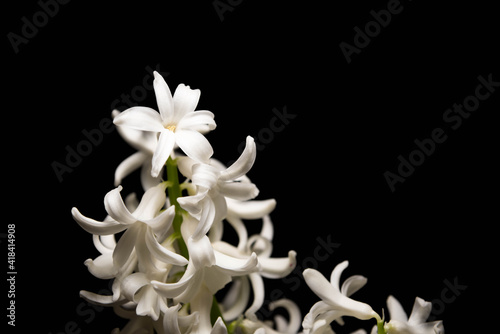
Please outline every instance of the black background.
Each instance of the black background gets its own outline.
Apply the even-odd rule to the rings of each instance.
[[[498,327],[493,306],[496,302],[498,253],[497,238],[498,123],[499,87],[456,131],[443,121],[445,111],[474,93],[480,76],[500,81],[498,41],[499,23],[495,10],[488,2],[461,2],[401,1],[402,10],[348,63],[339,46],[342,41],[353,45],[354,29],[374,20],[369,11],[387,8],[388,1],[337,1],[332,5],[320,2],[232,1],[231,10],[218,15],[212,1],[97,3],[72,1],[59,7],[57,13],[39,26],[38,32],[15,52],[7,34],[22,35],[23,16],[30,22],[42,8],[36,1],[25,1],[5,11],[4,110],[4,193],[7,201],[5,224],[16,223],[16,333],[35,327],[37,333],[61,333],[69,322],[84,333],[107,333],[126,322],[107,310],[93,308],[79,299],[79,289],[97,291],[108,288],[108,282],[95,279],[82,263],[97,256],[91,237],[72,220],[70,209],[76,205],[86,216],[104,219],[103,196],[113,188],[113,174],[117,164],[134,152],[114,131],[103,135],[102,141],[69,172],[58,179],[52,163],[65,163],[68,147],[75,149],[86,139],[82,131],[98,129],[102,119],[109,119],[113,104],[125,94],[137,93],[148,75],[147,67],[161,71],[172,90],[181,82],[202,90],[197,109],[214,111],[217,129],[208,135],[218,160],[234,161],[247,134],[264,144],[249,176],[261,190],[258,199],[275,198],[279,204],[271,216],[275,225],[274,256],[285,256],[291,248],[298,252],[298,266],[314,266],[328,277],[335,265],[347,259],[351,262],[343,277],[359,274],[369,277],[368,284],[354,296],[381,311],[389,294],[396,296],[409,313],[416,295],[432,301],[453,296],[444,281],[455,282],[468,287],[438,312],[436,319],[443,319],[447,333],[484,332],[480,329]],[[429,138],[434,128],[443,128],[448,138],[392,192],[383,176],[386,171],[397,173],[399,154],[406,158],[417,148],[413,140]],[[283,296],[297,301],[304,315],[318,298],[311,293],[297,270],[289,281],[267,281],[267,302]],[[295,117],[280,131],[267,138],[274,111],[284,111]],[[319,237],[340,244],[329,257],[313,260]],[[344,329],[335,325],[338,334],[373,325],[348,318]],[[138,104],[157,109],[153,90],[148,92]],[[136,191],[133,174],[124,192]]]

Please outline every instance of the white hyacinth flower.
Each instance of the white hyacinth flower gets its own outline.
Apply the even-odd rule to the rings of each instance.
[[[219,168],[208,164],[203,164],[193,163],[185,159],[180,161],[184,166],[179,168],[184,175],[192,180],[192,185],[196,186],[196,194],[191,196],[177,198],[180,206],[194,217],[198,219],[200,223],[193,235],[193,239],[199,239],[208,232],[214,222],[218,222],[225,218],[227,211],[227,206],[226,197],[242,201],[244,201],[255,198],[259,192],[255,184],[247,182],[240,182],[236,180],[245,175],[252,167],[256,157],[256,146],[253,138],[248,136],[246,140],[246,145],[244,150],[238,160],[225,170],[219,170]]]
[[[176,302],[187,303],[199,293],[200,289],[207,289],[213,295],[231,281],[233,277],[248,275],[254,272],[258,271],[258,259],[255,253],[247,258],[243,259],[228,255],[213,249],[209,239],[206,235],[198,239],[194,239],[193,235],[199,223],[192,217],[185,215],[181,228],[183,238],[186,242],[189,252],[189,262],[183,275],[177,282],[171,283],[167,283],[155,280],[151,282],[153,286],[158,293],[166,298],[171,298]]]
[[[216,128],[213,112],[205,110],[194,111],[200,98],[200,90],[194,90],[183,84],[179,84],[173,96],[168,86],[162,76],[154,71],[154,87],[159,113],[149,107],[133,107],[126,110],[115,117],[113,121],[115,125],[132,128],[138,130],[153,132],[159,134],[157,146],[153,154],[151,175],[156,178],[176,145],[189,157],[197,161],[207,163],[209,158],[214,154],[210,142],[202,135]]]
[[[341,289],[339,285],[341,274],[348,265],[348,261],[344,261],[336,266],[332,272],[330,282],[319,272],[314,269],[307,269],[302,273],[307,284],[316,295],[323,300],[314,304],[310,311],[305,317],[302,325],[307,333],[321,333],[331,331],[330,323],[341,318],[343,316],[351,316],[363,320],[374,318],[380,319],[379,315],[367,304],[349,298],[349,296],[361,288],[366,282],[366,278],[358,275],[350,277],[343,283]]]
[[[429,316],[432,309],[432,303],[424,300],[418,297],[415,300],[412,311],[409,318],[408,317],[398,300],[392,296],[388,296],[387,303],[391,319],[389,322],[384,325],[384,328],[388,334],[440,334],[444,333],[444,329],[442,321],[426,322],[426,321]],[[376,333],[376,329],[375,332],[373,330],[372,333]]]
[[[182,266],[187,264],[188,261],[182,256],[168,249],[160,244],[171,225],[175,215],[175,207],[171,206],[160,214],[160,209],[166,204],[165,185],[160,183],[158,186],[148,189],[143,196],[137,208],[131,213],[125,205],[120,194],[122,187],[120,186],[107,193],[104,200],[105,207],[110,217],[104,221],[100,222],[84,216],[75,208],[72,209],[73,216],[80,226],[88,232],[97,235],[107,235],[117,233],[126,230],[118,242],[112,254],[114,266],[119,269],[126,263],[135,247],[145,245],[150,253],[164,262]]]

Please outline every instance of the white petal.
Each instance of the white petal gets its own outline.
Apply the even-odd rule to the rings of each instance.
[[[157,140],[156,131],[148,131],[138,130],[124,126],[116,126],[118,132],[123,139],[130,145],[137,150],[147,153],[152,155],[157,144]],[[118,110],[117,113],[113,118],[120,114]]]
[[[249,275],[249,276],[252,287],[252,290],[254,295],[254,299],[251,306],[247,310],[244,315],[251,320],[257,320],[255,314],[262,306],[264,302],[264,285],[262,277],[259,274],[253,273]]]
[[[198,163],[198,162],[186,156],[182,156],[177,158],[177,166],[181,174],[185,177],[189,179],[192,179],[193,175],[192,168],[194,165]]]
[[[263,277],[275,279],[278,278],[282,278],[286,276],[292,272],[296,265],[296,251],[289,251],[287,258],[259,258],[259,263],[261,266],[261,270],[260,272]]]
[[[166,333],[173,334],[181,334],[178,321],[178,312],[182,305],[178,304],[176,305],[168,308],[164,312],[163,324],[163,328],[164,328]]]
[[[122,198],[120,194],[122,187],[118,185],[118,187],[108,192],[105,197],[104,202],[105,208],[109,215],[116,221],[123,224],[127,225],[134,224],[137,220],[129,211],[125,205]]]
[[[413,326],[425,323],[431,312],[432,308],[432,303],[424,300],[422,298],[416,297],[412,311],[409,318],[408,323]]]
[[[303,275],[306,282],[310,289],[322,300],[332,305],[336,305],[337,301],[334,299],[339,299],[340,295],[340,291],[333,286],[320,272],[314,269],[308,269],[304,270]]]
[[[387,299],[386,303],[389,311],[390,317],[391,320],[395,320],[403,322],[407,322],[408,318],[407,315],[402,306],[396,298],[391,295],[387,298]]]
[[[159,260],[165,263],[168,263],[180,266],[188,265],[188,260],[179,254],[171,251],[159,244],[152,231],[153,230],[146,231],[146,244],[152,256],[156,257]]]
[[[210,189],[214,188],[217,183],[219,172],[217,169],[210,165],[206,164],[199,163],[192,166],[192,182],[197,186],[205,188]]]
[[[180,121],[177,126],[178,129],[187,130],[191,130],[199,132],[204,134],[216,128],[216,124],[214,120],[214,115],[212,112],[204,110],[205,111],[198,111],[189,113],[184,116]]]
[[[228,216],[235,216],[244,219],[258,219],[272,212],[276,206],[276,202],[275,199],[261,200],[243,201],[239,201],[231,199],[227,199]]]
[[[186,210],[188,212],[194,217],[198,219],[200,218],[202,208],[201,201],[203,201],[207,195],[208,190],[204,190],[206,191],[201,191],[196,194],[197,195],[181,197],[178,198],[178,202],[182,209]]]
[[[197,332],[205,334],[210,332],[212,329],[210,318],[210,312],[213,301],[213,295],[209,292],[207,288],[202,286],[199,290],[199,292],[193,299],[190,304],[191,311],[198,312],[199,314],[199,321],[198,325]]]
[[[278,328],[278,332],[293,333],[298,333],[301,323],[301,313],[299,307],[292,301],[288,299],[280,299],[269,304],[269,310],[274,311],[278,307],[284,308],[288,311],[289,317],[289,321],[285,328]]]
[[[341,294],[337,287],[334,286],[334,282],[330,283],[321,273],[314,269],[307,269],[303,271],[303,276],[307,284],[315,294],[328,304],[330,304],[335,310],[339,310],[346,315],[353,316],[361,320],[369,319],[375,316],[376,314],[368,304],[362,303],[351,299]],[[332,274],[333,277],[339,276],[344,268],[345,262],[338,265],[337,266]]]
[[[223,321],[222,320],[219,316],[215,323],[212,330],[211,329],[211,334],[227,334],[227,329]]]
[[[135,246],[138,234],[140,233],[141,228],[140,224],[135,224],[128,228],[118,241],[113,254],[113,259],[116,267],[120,268],[128,261]]]
[[[192,274],[188,276],[184,275],[178,282],[174,283],[166,283],[153,280],[151,282],[152,285],[157,292],[159,294],[164,297],[169,298],[176,298],[191,287],[194,283],[193,280],[196,279],[196,275]]]
[[[250,295],[250,287],[248,279],[245,275],[234,279],[232,284],[229,290],[224,297],[224,298],[220,305],[221,305],[223,317],[226,321],[231,321],[238,318],[244,311],[248,303]]]
[[[107,253],[106,255],[102,255],[96,258],[95,260],[87,259],[84,263],[87,267],[90,273],[96,277],[102,279],[110,279],[114,278],[118,274],[118,270],[114,265],[112,255]]]
[[[160,306],[158,296],[155,291],[151,286],[144,286],[142,290],[138,293],[141,295],[137,305],[136,310],[137,315],[142,316],[149,316],[153,321],[157,321],[159,317],[160,310]]]
[[[155,71],[153,85],[157,102],[158,108],[160,112],[161,118],[163,125],[169,125],[164,123],[173,121],[174,109],[174,104],[171,92],[167,84],[164,79],[159,73]]]
[[[191,236],[188,240],[187,245],[190,259],[195,267],[195,268],[200,269],[206,267],[210,267],[216,263],[216,258],[212,246],[208,237],[204,236],[195,241]]]
[[[145,273],[138,272],[130,275],[123,279],[121,284],[122,292],[128,300],[135,301],[135,296],[138,291],[143,287],[149,284],[150,281]]]
[[[139,151],[133,154],[120,163],[118,167],[116,168],[114,178],[114,182],[115,186],[120,185],[123,179],[131,173],[143,165],[146,160],[151,158],[148,154]]]
[[[174,120],[176,124],[186,115],[194,111],[198,103],[201,93],[199,89],[191,89],[190,87],[183,84],[179,84],[175,91],[173,98],[174,108]]]
[[[116,301],[113,297],[112,295],[102,295],[83,290],[81,291],[80,292],[80,297],[94,304],[106,306],[109,306],[115,303]]]
[[[191,332],[191,328],[199,323],[199,313],[195,312],[189,315],[185,316],[179,316],[179,311],[181,308],[181,304],[177,304],[164,310],[163,327],[166,334],[174,334],[189,333]]]
[[[274,229],[273,224],[269,216],[270,215],[267,215],[263,217],[263,224],[260,235],[269,240],[272,240],[274,235]]]
[[[76,207],[73,207],[71,211],[73,217],[78,224],[86,231],[92,234],[101,235],[108,235],[118,233],[122,231],[128,227],[119,223],[113,220],[106,220],[102,222],[94,220],[85,216],[80,213]]]
[[[152,168],[152,153],[147,160],[146,160],[142,166],[140,174],[141,185],[146,192],[149,189],[159,184],[162,180],[161,169],[158,176],[154,178],[151,174]]]
[[[105,235],[101,236],[97,235],[93,235],[93,241],[94,245],[98,251],[102,254],[111,254],[116,246],[116,240],[114,235]]]
[[[258,270],[258,259],[256,254],[252,252],[251,256],[246,259],[242,259],[230,256],[214,250],[215,257],[216,261],[216,266],[221,270],[227,273],[232,276],[246,275]]]
[[[214,203],[212,199],[207,197],[203,199],[200,203],[201,209],[200,219],[197,227],[192,236],[196,240],[206,235],[210,229],[214,221],[216,214],[216,208]]]
[[[199,321],[199,314],[198,312],[194,312],[190,314],[185,316],[179,316],[178,319],[179,326],[181,330],[182,333],[191,333],[192,328],[198,325]],[[166,334],[171,334],[167,330]]]
[[[251,183],[233,182],[225,182],[223,183],[219,183],[220,191],[224,196],[238,200],[244,201],[252,199],[256,197],[259,193],[259,191],[255,184]]]
[[[349,297],[350,296],[363,287],[367,282],[367,278],[363,276],[359,275],[355,275],[346,279],[342,285],[341,292],[344,295]]]
[[[170,228],[175,216],[175,206],[171,205],[168,209],[164,211],[154,218],[145,221],[143,222],[152,228],[152,229],[158,238],[163,239],[164,235]]]
[[[203,135],[196,131],[178,129],[175,134],[176,138],[176,143],[185,154],[196,161],[208,164],[210,157],[214,154],[213,149],[207,139]]]
[[[126,127],[137,130],[158,132],[163,129],[162,121],[159,113],[153,109],[145,107],[133,107],[124,111],[118,115],[114,118],[113,123],[118,126]]]
[[[315,322],[317,317],[321,314],[331,310],[331,306],[322,301],[319,301],[314,304],[304,318],[303,323],[303,327],[309,329],[313,328]]]
[[[224,171],[221,172],[220,180],[227,181],[233,180],[244,175],[250,170],[254,163],[256,156],[256,146],[253,138],[249,136],[246,139],[246,145],[244,150],[238,159],[229,167]]]
[[[209,290],[212,295],[214,295],[220,290],[225,287],[225,285],[232,281],[232,276],[223,271],[219,270],[219,268],[212,266],[213,267],[208,267],[204,269],[204,274],[203,283],[205,287]]]
[[[165,164],[173,149],[176,141],[176,135],[171,131],[166,129],[162,129],[159,138],[157,147],[153,155],[152,160],[152,166],[151,175],[156,178]]]
[[[227,209],[226,198],[219,194],[215,196],[212,196],[212,200],[214,204],[215,210],[214,223],[219,222],[226,218],[227,214]]]

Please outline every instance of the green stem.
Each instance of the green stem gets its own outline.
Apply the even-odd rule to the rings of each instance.
[[[180,236],[177,240],[181,255],[189,259],[189,254],[185,243],[181,234],[182,215],[184,211],[180,206],[177,199],[182,196],[182,190],[179,182],[177,162],[170,157],[169,157],[166,163],[167,179],[167,183],[168,195],[171,205],[174,205],[176,214],[172,224],[173,224],[174,233]],[[219,316],[224,321],[220,308],[214,295],[210,314],[212,326],[216,322]]]
[[[170,202],[170,204],[175,206],[175,217],[173,223],[174,232],[180,236],[181,236],[178,240],[178,245],[181,253],[184,257],[189,258],[187,247],[182,237],[180,228],[183,220],[182,215],[184,210],[180,206],[177,199],[182,196],[182,192],[180,187],[178,173],[177,162],[170,157],[169,157],[166,163],[166,167],[168,184],[168,195]]]
[[[215,296],[213,296],[213,300],[210,313],[210,318],[212,327],[220,316],[222,320],[226,326],[227,329],[227,325],[223,317],[218,303]]]
[[[378,328],[377,334],[387,334],[384,327],[384,321],[385,323],[384,319],[379,319],[381,320],[377,320],[377,330]]]

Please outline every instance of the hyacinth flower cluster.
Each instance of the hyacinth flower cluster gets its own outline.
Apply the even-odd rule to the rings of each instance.
[[[229,167],[214,159],[212,146],[204,135],[216,128],[213,112],[196,109],[201,92],[180,83],[173,95],[163,77],[155,72],[154,87],[158,111],[145,107],[133,107],[122,112],[112,111],[114,123],[123,139],[138,151],[115,168],[115,187],[104,196],[104,205],[107,215],[102,221],[87,217],[76,208],[71,209],[74,219],[86,231],[92,234],[94,245],[101,255],[85,261],[88,271],[97,278],[112,280],[112,295],[102,295],[87,291],[80,291],[81,297],[95,304],[112,307],[118,315],[129,320],[126,327],[112,331],[121,334],[158,333],[162,334],[207,333],[334,333],[330,325],[334,321],[343,324],[342,317],[349,316],[364,320],[373,319],[377,322],[371,333],[431,334],[444,332],[441,322],[425,322],[431,311],[431,304],[417,297],[410,318],[392,295],[387,302],[392,319],[388,322],[382,318],[367,304],[349,298],[366,283],[366,277],[351,276],[339,287],[340,275],[347,266],[347,261],[335,266],[329,282],[318,270],[306,269],[303,273],[306,283],[321,300],[312,306],[303,319],[297,304],[286,298],[269,304],[270,309],[281,308],[288,312],[288,318],[276,314],[274,321],[259,319],[257,313],[264,304],[264,279],[284,278],[295,269],[297,252],[290,250],[287,257],[272,257],[274,228],[270,216],[276,205],[275,199],[256,200],[259,189],[246,175],[253,166],[256,156],[256,146],[253,138],[247,136],[245,147],[239,158]],[[126,196],[121,182],[139,168],[143,194],[139,200],[133,192]],[[260,233],[250,236],[245,225],[247,220],[258,220],[261,225]],[[230,243],[224,240],[224,229],[228,227],[234,229],[238,241]],[[224,294],[215,296],[224,288]],[[361,329],[355,333],[367,333]]]

